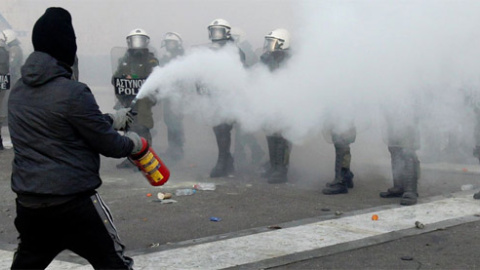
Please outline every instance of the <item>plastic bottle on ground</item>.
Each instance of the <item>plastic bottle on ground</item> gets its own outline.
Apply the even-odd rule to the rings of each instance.
[[[175,191],[175,195],[178,196],[183,196],[192,195],[196,193],[196,190],[194,189],[178,189]]]
[[[198,183],[193,186],[195,188],[193,189],[200,190],[215,190],[216,188],[216,187],[215,183]]]

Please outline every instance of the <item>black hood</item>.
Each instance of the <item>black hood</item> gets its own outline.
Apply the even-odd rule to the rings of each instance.
[[[72,72],[70,67],[63,63],[58,61],[47,53],[39,52],[33,52],[27,59],[25,63],[21,69],[22,79],[25,84],[31,86],[37,86],[42,85],[53,79],[58,77],[62,77],[71,78]]]
[[[69,65],[69,66],[73,66],[77,49],[75,32],[73,28],[71,15],[68,11],[62,8],[52,7],[47,9],[45,13],[38,19],[34,26],[32,33],[32,41],[35,51],[45,52],[45,53],[49,54],[56,59]]]

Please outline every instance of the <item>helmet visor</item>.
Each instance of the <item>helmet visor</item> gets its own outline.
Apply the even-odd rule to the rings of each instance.
[[[271,52],[275,51],[282,50],[283,42],[284,41],[274,38],[265,38],[263,49],[264,52]]]
[[[210,38],[212,41],[219,40],[223,40],[228,39],[227,36],[227,30],[225,27],[217,26],[210,26],[209,29],[209,34]]]
[[[141,49],[146,48],[148,47],[149,39],[147,36],[139,35],[134,35],[127,38],[128,47],[132,49]]]
[[[164,46],[167,51],[171,51],[176,49],[180,46],[179,45],[178,41],[174,40],[165,40],[164,42]]]

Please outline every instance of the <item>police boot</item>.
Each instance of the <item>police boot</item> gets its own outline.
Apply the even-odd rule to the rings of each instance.
[[[397,147],[389,147],[389,151],[391,154],[391,163],[393,182],[394,186],[390,188],[385,192],[379,192],[379,196],[383,198],[395,198],[402,197],[404,191],[402,178],[403,171],[405,167],[404,159],[403,161],[402,157],[401,148]]]
[[[214,127],[214,132],[216,136],[216,139],[219,153],[216,166],[212,170],[210,174],[211,178],[223,177],[228,176],[234,173],[234,169],[233,158],[230,152],[231,139],[230,135],[230,131],[233,126],[226,124],[222,124]]]
[[[271,136],[267,136],[266,138],[267,140],[269,159],[262,167],[263,171],[261,175],[261,177],[266,178],[268,178],[273,172],[275,164],[274,162],[275,154],[275,137]]]
[[[410,179],[405,179],[405,187],[403,195],[400,201],[401,206],[402,205],[413,205],[417,203],[418,194],[417,191],[417,179],[415,178],[408,178]]]
[[[341,194],[348,193],[348,186],[346,178],[350,177],[353,178],[353,173],[351,173],[348,169],[344,168],[342,168],[338,177],[335,178],[333,182],[329,183],[330,185],[323,189],[322,192],[323,194],[328,195]],[[349,174],[348,176],[346,175]]]
[[[326,187],[330,187],[336,185],[340,178],[344,180],[348,188],[354,188],[353,180],[354,174],[349,170],[351,157],[350,152],[350,148],[348,145],[346,146],[335,145],[336,154],[335,161],[335,177],[333,181],[326,183]]]
[[[395,198],[402,197],[404,193],[404,192],[403,188],[395,186],[390,188],[385,192],[380,192],[379,195],[380,197],[385,198]]]
[[[418,163],[418,159],[415,154],[409,155],[406,161],[405,171],[404,186],[404,192],[400,202],[401,205],[413,205],[417,203],[418,194],[417,190],[418,178],[418,170],[419,166]]]
[[[268,177],[268,183],[272,184],[283,183],[287,182],[288,178],[287,177],[288,170],[289,152],[289,143],[285,138],[278,136],[280,137],[274,137],[274,149],[273,154],[274,154],[272,166],[272,173]]]

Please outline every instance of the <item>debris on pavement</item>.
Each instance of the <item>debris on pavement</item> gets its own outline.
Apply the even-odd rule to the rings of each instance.
[[[172,196],[172,194],[170,193],[164,193],[160,192],[157,194],[157,198],[160,200],[170,199]]]
[[[343,212],[341,211],[336,211],[335,214],[336,215],[338,216],[343,214]]]
[[[475,187],[471,184],[465,184],[467,185],[462,185],[461,188],[462,191],[473,190],[474,188]]]
[[[379,218],[377,214],[373,214],[375,215],[372,215],[371,219],[374,221],[377,221]]]
[[[185,196],[192,195],[196,193],[196,190],[194,189],[187,188],[189,189],[178,189],[175,191],[175,195],[178,196]]]
[[[159,202],[161,204],[170,204],[177,203],[177,201],[172,199],[166,199],[162,200],[158,199],[154,199],[156,200],[153,200],[153,202]]]
[[[193,188],[197,190],[210,191],[212,191],[216,189],[216,187],[215,183],[198,183],[194,185]]]
[[[415,222],[415,227],[419,229],[423,229],[425,227],[424,224],[418,221]]]
[[[210,217],[210,221],[217,222],[221,220],[221,218],[215,217]]]
[[[158,243],[152,243],[148,246],[151,248],[154,248],[160,246],[160,244]]]
[[[282,228],[282,227],[278,225],[271,225],[273,226],[269,226],[266,228],[273,230],[283,229]]]
[[[403,256],[402,255],[401,260],[409,261],[413,260],[413,257],[411,256]]]

